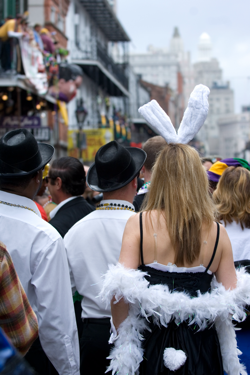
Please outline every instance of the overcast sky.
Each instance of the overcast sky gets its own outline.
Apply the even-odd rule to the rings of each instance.
[[[148,45],[152,44],[157,47],[169,47],[169,43],[175,26],[178,26],[182,38],[184,43],[185,50],[190,51],[192,62],[196,62],[197,56],[197,48],[199,37],[203,32],[207,32],[210,36],[213,44],[213,56],[218,59],[223,70],[223,77],[224,81],[229,80],[235,91],[235,109],[238,113],[242,105],[246,104],[250,105],[250,0],[160,0],[117,0],[117,11],[118,17],[131,39],[130,51],[135,53],[140,52],[145,52]]]

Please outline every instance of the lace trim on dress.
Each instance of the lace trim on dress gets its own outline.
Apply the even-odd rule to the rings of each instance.
[[[204,272],[206,269],[207,268],[202,265],[193,267],[178,267],[177,265],[170,263],[167,265],[162,264],[155,261],[155,262],[148,264],[146,264],[144,265],[154,269],[166,272],[186,273],[191,273]],[[212,274],[212,273],[209,269],[207,272],[208,274]]]

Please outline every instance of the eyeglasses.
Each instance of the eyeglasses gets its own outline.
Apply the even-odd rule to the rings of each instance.
[[[44,178],[45,182],[48,183],[49,181],[50,176],[49,178],[48,176]]]

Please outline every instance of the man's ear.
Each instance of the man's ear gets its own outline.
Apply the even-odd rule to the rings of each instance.
[[[137,188],[137,176],[131,181],[133,188]]]
[[[57,177],[55,181],[55,183],[57,190],[60,190],[62,185],[62,179],[59,177]]]
[[[41,171],[37,171],[35,178],[36,178],[36,183],[39,184],[40,184],[40,180],[41,182],[40,177],[40,173],[39,172]]]
[[[143,168],[142,166],[140,173],[140,178],[143,178],[145,173],[145,167],[143,164]]]

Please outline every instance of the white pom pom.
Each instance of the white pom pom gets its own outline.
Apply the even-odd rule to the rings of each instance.
[[[172,371],[176,371],[177,370],[182,366],[183,366],[186,361],[187,357],[185,353],[181,350],[177,350],[173,348],[169,347],[171,348],[166,348],[163,355],[164,363],[165,367],[166,367]]]

